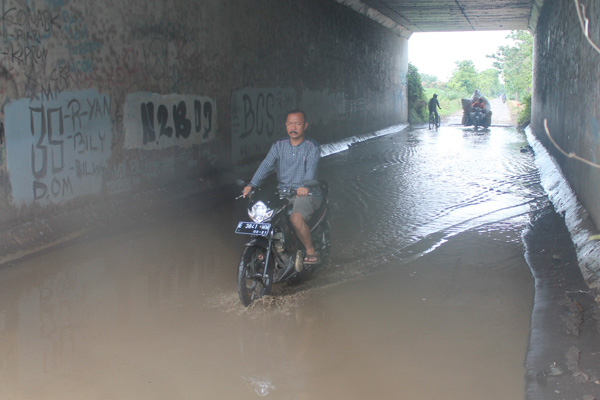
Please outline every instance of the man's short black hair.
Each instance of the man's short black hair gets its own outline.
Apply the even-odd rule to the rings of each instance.
[[[303,110],[299,109],[293,109],[295,110],[288,111],[288,113],[286,115],[286,119],[287,121],[287,117],[291,114],[302,114],[304,118],[305,122],[307,121],[306,114]]]

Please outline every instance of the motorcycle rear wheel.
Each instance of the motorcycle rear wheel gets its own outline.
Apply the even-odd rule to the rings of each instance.
[[[265,261],[267,257],[267,250],[261,247],[255,246],[247,246],[242,254],[238,270],[238,277],[237,284],[239,297],[243,305],[247,307],[254,301],[269,294],[271,290],[273,282],[273,262],[270,258],[265,278],[263,279],[265,265]]]

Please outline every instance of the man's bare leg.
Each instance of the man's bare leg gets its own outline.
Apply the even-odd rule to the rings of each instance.
[[[299,212],[293,212],[290,217],[290,220],[295,230],[298,237],[304,246],[306,250],[306,255],[315,255],[315,250],[313,244],[310,230],[303,217]]]

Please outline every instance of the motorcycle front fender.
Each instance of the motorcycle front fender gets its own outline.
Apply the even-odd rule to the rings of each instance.
[[[268,250],[269,246],[269,242],[268,238],[262,237],[252,237],[252,239],[244,246],[248,247],[255,246],[265,248],[263,249]]]

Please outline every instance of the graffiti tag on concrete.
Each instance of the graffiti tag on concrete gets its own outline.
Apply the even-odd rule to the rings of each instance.
[[[231,102],[232,112],[232,158],[235,163],[240,163],[244,161],[266,153],[273,142],[285,133],[285,118],[288,111],[296,108],[296,98],[294,89],[270,88],[247,88],[233,93]]]
[[[110,112],[110,99],[94,90],[86,90],[75,92],[64,92],[56,94],[51,97],[42,96],[36,99],[23,98],[7,105],[5,109],[5,136],[7,153],[7,168],[10,178],[13,201],[18,204],[42,203],[60,203],[79,196],[98,193],[102,188],[103,172],[111,152],[112,134]]]
[[[156,149],[163,149],[174,146],[185,147],[210,141],[215,139],[217,115],[215,101],[207,97],[192,95],[179,95],[175,94],[163,95],[151,93],[132,93],[127,96],[124,112],[125,142],[125,147],[149,150]]]

